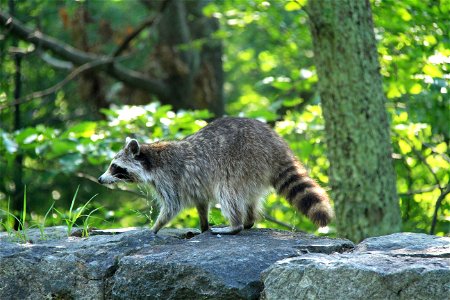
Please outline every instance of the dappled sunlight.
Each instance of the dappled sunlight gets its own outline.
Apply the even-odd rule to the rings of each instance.
[[[317,59],[324,54],[334,55],[331,60],[349,68],[357,64],[337,59],[342,50],[332,54],[331,49],[314,49],[311,15],[305,9],[306,1],[215,1],[200,3],[194,12],[180,0],[180,16],[190,17],[182,29],[172,25],[172,20],[157,19],[165,13],[143,1],[77,1],[41,1],[32,7],[25,2],[11,1],[16,16],[10,17],[9,7],[1,12],[1,17],[9,19],[8,28],[0,37],[4,50],[0,69],[3,75],[0,84],[0,230],[11,230],[23,214],[23,191],[26,184],[29,190],[25,215],[30,227],[65,224],[75,189],[80,186],[76,207],[85,203],[95,194],[100,194],[89,204],[88,212],[94,211],[90,218],[83,214],[75,223],[75,227],[111,228],[137,226],[150,227],[157,217],[158,209],[152,189],[123,183],[105,187],[98,184],[97,180],[123,146],[127,137],[135,138],[141,143],[181,139],[193,134],[223,114],[257,119],[271,126],[286,142],[314,179],[333,197],[346,189],[355,190],[372,188],[342,185],[342,181],[352,175],[356,160],[349,150],[352,145],[360,145],[380,132],[373,130],[357,141],[358,130],[367,126],[384,109],[354,111],[350,100],[359,97],[369,104],[377,99],[370,96],[371,72],[356,76],[352,82],[346,82],[348,75],[339,73],[324,94],[318,81],[324,79]],[[448,235],[450,209],[447,192],[450,164],[449,153],[448,108],[450,50],[446,44],[448,7],[439,2],[407,0],[396,6],[390,1],[370,1],[376,44],[374,59],[379,61],[380,81],[385,97],[385,104],[393,154],[384,156],[378,162],[392,158],[396,174],[396,185],[402,218],[402,230]],[[263,216],[255,227],[297,230],[332,236],[337,234],[336,223],[319,229],[289,205],[284,198],[271,194],[266,197]],[[338,179],[333,169],[337,163],[328,159],[336,147],[327,145],[334,136],[329,130],[337,134],[346,131],[341,140],[345,142],[340,157],[346,157],[348,171]],[[354,91],[327,116],[323,104],[335,85],[339,85],[332,102],[336,103],[346,87],[358,86],[363,81],[365,86]],[[199,227],[198,215],[195,209],[187,209],[171,222],[170,227]],[[348,127],[331,125],[340,108],[356,123]],[[217,225],[227,223],[216,205],[210,212],[210,221]],[[377,180],[386,170],[378,170],[371,180]],[[379,149],[377,145],[365,151],[367,156]],[[367,168],[361,171],[361,176],[372,176]],[[354,39],[350,38],[345,45],[348,52]],[[370,56],[370,52],[361,48],[362,54]]]

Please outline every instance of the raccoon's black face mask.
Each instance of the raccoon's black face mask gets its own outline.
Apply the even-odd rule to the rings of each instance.
[[[107,171],[98,178],[99,183],[104,184],[110,184],[120,182],[139,182],[140,175],[138,174],[142,173],[142,168],[141,164],[137,161],[135,157],[140,154],[140,145],[136,140],[127,138],[125,147],[116,155],[112,162]]]
[[[110,167],[110,172],[112,176],[119,179],[123,181],[131,182],[132,180],[130,175],[127,169],[121,167],[116,164],[112,164]]]

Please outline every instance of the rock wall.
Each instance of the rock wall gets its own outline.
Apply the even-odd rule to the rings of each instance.
[[[266,229],[247,230],[236,236],[215,236],[208,233],[198,234],[197,230],[174,230],[164,229],[156,236],[147,229],[135,229],[94,231],[89,238],[66,237],[64,227],[46,228],[47,240],[41,240],[38,230],[28,230],[30,243],[15,243],[4,233],[0,233],[0,299],[216,299],[437,299],[446,299],[450,293],[450,239],[418,234],[403,233],[368,239],[355,247],[349,240],[323,238],[300,233]]]

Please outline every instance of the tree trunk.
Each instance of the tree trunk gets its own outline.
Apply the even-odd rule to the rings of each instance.
[[[310,28],[313,38],[315,62],[319,79],[319,89],[321,97],[327,140],[328,154],[330,162],[330,184],[335,204],[337,229],[340,235],[358,241],[370,236],[375,236],[399,231],[401,222],[399,205],[396,189],[396,178],[392,162],[388,117],[385,108],[385,97],[383,92],[370,5],[369,1],[339,0],[320,0],[310,2],[307,10],[310,17]]]
[[[90,114],[93,114],[100,118],[105,116],[101,113],[101,109],[109,107],[110,103],[106,99],[104,84],[104,80],[99,72],[89,71],[82,74],[79,79],[77,90],[80,100],[84,101],[84,106]],[[93,23],[89,15],[88,7],[85,3],[81,3],[81,5],[77,8],[71,21],[68,29],[71,35],[74,47],[86,52],[96,52],[91,45],[93,42],[89,40],[88,29],[89,23]]]
[[[176,108],[207,109],[219,117],[224,114],[223,83],[222,54],[222,43],[211,36],[219,27],[218,19],[205,17],[201,9],[210,1],[206,0],[198,1],[190,1],[170,0],[157,27],[157,41],[154,52],[150,58],[150,64],[153,69],[149,70],[150,75],[163,79],[170,92],[170,98],[163,101],[172,105]],[[153,10],[159,6],[160,2],[148,1],[142,1],[146,6]]]

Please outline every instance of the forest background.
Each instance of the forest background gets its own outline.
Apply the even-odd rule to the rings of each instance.
[[[107,167],[114,154],[122,147],[127,135],[148,142],[164,139],[178,139],[197,131],[215,117],[227,115],[257,118],[269,123],[285,139],[316,180],[325,188],[329,184],[326,139],[309,19],[304,0],[288,1],[237,0],[231,1],[48,1],[44,0],[12,1],[1,0],[0,66],[0,225],[0,231],[19,225],[10,214],[26,220],[26,226],[63,224],[73,209],[80,208],[89,201],[77,223],[99,228],[149,226],[158,213],[153,192],[144,186],[117,186],[112,189],[99,185],[95,180]],[[402,231],[424,232],[444,235],[450,232],[449,170],[450,112],[448,89],[450,55],[449,26],[450,4],[445,1],[390,1],[375,0],[371,3],[378,54],[389,120],[397,189],[402,221]],[[309,220],[294,211],[284,199],[270,193],[265,203],[265,215],[258,227],[297,229],[320,234],[337,235],[335,224],[318,231]],[[172,227],[199,227],[196,210],[186,210],[170,223]],[[216,224],[225,223],[218,209],[212,209],[211,221]],[[7,26],[8,15],[13,15],[19,23]],[[30,35],[27,29],[39,29],[44,35]]]

